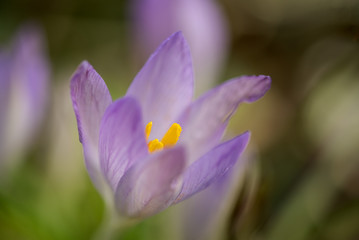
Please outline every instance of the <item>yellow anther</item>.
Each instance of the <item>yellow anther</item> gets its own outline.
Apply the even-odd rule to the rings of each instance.
[[[160,150],[162,150],[164,146],[162,142],[161,142],[157,139],[155,139],[151,141],[148,144],[148,149],[150,153]]]
[[[145,128],[146,140],[147,142],[148,140],[151,132],[152,126],[152,121],[148,123]]]
[[[164,136],[161,141],[162,142],[164,147],[169,147],[174,146],[177,142],[180,136],[182,130],[180,125],[178,123],[174,123],[169,129]]]
[[[182,130],[180,125],[178,123],[174,123],[169,129],[164,136],[160,142],[157,138],[153,140],[148,142],[148,149],[150,153],[160,150],[167,147],[171,147],[175,145],[179,139]],[[151,132],[152,126],[152,121],[146,125],[145,129],[146,141],[148,141]]]

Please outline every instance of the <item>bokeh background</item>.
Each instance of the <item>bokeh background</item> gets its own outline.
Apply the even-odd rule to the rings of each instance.
[[[354,0],[307,1],[261,0],[248,1],[217,0],[228,25],[228,51],[223,60],[221,70],[214,86],[237,75],[265,74],[272,77],[272,89],[258,102],[251,104],[242,104],[232,119],[226,137],[234,136],[248,129],[252,132],[251,143],[247,150],[247,157],[250,163],[235,183],[217,205],[226,206],[226,210],[209,208],[209,218],[216,222],[204,239],[323,239],[327,240],[348,239],[359,239],[359,2]],[[64,0],[60,1],[28,0],[1,0],[0,5],[0,42],[3,47],[8,46],[19,27],[26,22],[35,22],[43,28],[47,44],[46,48],[51,68],[50,96],[45,118],[39,131],[26,151],[18,157],[22,161],[17,168],[0,186],[0,239],[100,239],[107,226],[104,202],[90,181],[83,162],[82,147],[78,140],[75,117],[71,105],[69,85],[70,77],[82,60],[87,59],[105,80],[114,99],[123,95],[130,83],[145,61],[137,57],[133,39],[133,16],[131,12],[131,1]],[[111,239],[188,239],[180,222],[187,218],[179,213],[191,207],[184,205],[172,207],[157,215],[140,222],[131,223],[115,229]]]

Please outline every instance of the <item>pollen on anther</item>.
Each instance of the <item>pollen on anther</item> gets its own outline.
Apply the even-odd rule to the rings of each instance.
[[[152,126],[152,121],[148,123],[145,128],[146,140],[147,142],[148,140],[151,132]]]
[[[180,125],[178,123],[174,123],[169,129],[164,136],[161,141],[163,143],[164,147],[170,147],[175,145],[179,139],[182,129]]]
[[[155,139],[151,141],[148,144],[148,149],[150,153],[160,150],[162,150],[164,146],[162,142],[161,142],[157,139]]]
[[[149,142],[148,141],[152,128],[152,121],[146,125],[145,130],[146,142],[148,142],[148,148],[148,150],[150,153],[161,150],[164,148],[166,148],[174,146],[178,141],[182,130],[181,126],[177,123],[173,123],[161,140],[155,139]]]

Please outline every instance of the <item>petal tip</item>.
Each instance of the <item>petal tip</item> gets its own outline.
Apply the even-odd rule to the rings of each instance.
[[[172,44],[176,45],[177,44],[181,46],[187,51],[190,52],[189,44],[188,43],[184,36],[183,32],[181,31],[177,31],[170,36],[163,42],[159,48],[160,50],[161,46],[163,46],[168,44]]]
[[[240,135],[241,137],[249,139],[247,141],[249,140],[251,136],[251,132],[248,130],[246,131]]]
[[[92,66],[87,60],[83,60],[80,64],[79,67],[83,68],[84,69],[92,68]]]
[[[244,146],[244,148],[243,148],[244,150],[247,146],[251,137],[251,132],[249,131],[245,131],[245,132],[238,136],[238,138],[240,138]]]
[[[251,94],[250,95],[245,101],[250,103],[256,101],[264,96],[266,92],[270,89],[272,80],[271,81],[271,77],[266,75],[257,75],[259,76],[253,75],[255,76],[250,76],[248,77],[254,79],[254,83],[252,86]]]
[[[250,131],[245,131],[245,132],[235,137],[228,141],[228,143],[233,144],[232,146],[238,151],[238,154],[242,153],[246,148],[248,145],[251,135]]]
[[[176,32],[175,32],[167,38],[170,40],[171,39],[185,40],[184,36],[182,31],[178,31]]]
[[[22,25],[18,31],[17,32],[16,41],[22,44],[31,44],[40,47],[40,46],[45,44],[44,40],[45,36],[45,34],[40,24],[34,21],[30,21]]]
[[[78,67],[75,73],[82,73],[90,71],[94,69],[92,65],[86,60],[83,60]]]
[[[85,59],[78,67],[73,74],[70,81],[70,95],[72,102],[78,125],[79,134],[80,142],[83,143],[83,139],[82,132],[83,132],[82,121],[86,121],[91,122],[90,120],[80,119],[81,118],[92,118],[95,116],[79,116],[82,115],[86,115],[86,111],[90,111],[89,110],[93,104],[93,111],[98,113],[102,116],[103,112],[112,101],[111,95],[110,94],[105,83],[101,77]]]
[[[272,80],[270,76],[264,75],[259,75],[259,77],[262,77],[262,81],[261,81],[266,87],[266,91],[268,91],[270,89]]]
[[[85,60],[83,61],[82,61],[73,74],[71,78],[71,90],[74,86],[75,82],[79,81],[81,79],[80,77],[84,72],[90,70],[88,69],[93,67]]]

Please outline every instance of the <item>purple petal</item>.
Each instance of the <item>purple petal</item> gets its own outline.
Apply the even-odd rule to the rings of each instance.
[[[135,78],[127,92],[127,96],[133,96],[139,101],[142,108],[143,116],[145,124],[152,121],[153,125],[151,135],[151,139],[156,138],[160,139],[178,116],[191,102],[193,91],[193,76],[192,63],[189,48],[182,34],[178,31],[165,41],[149,59],[142,69]]]
[[[217,145],[221,138],[225,129],[229,119],[236,110],[238,106],[241,102],[252,102],[257,100],[260,98],[269,90],[271,81],[270,77],[261,75],[259,76],[245,76],[231,80],[211,90],[197,100],[183,113],[178,121],[182,127],[183,131],[179,141],[187,146],[189,162],[191,163],[197,159],[213,147]]]
[[[174,29],[176,18],[174,13],[176,8],[175,7],[175,1],[157,0],[131,0],[133,23],[133,28],[135,36],[135,50],[141,57],[143,59],[147,58],[161,43],[165,39],[172,34],[177,31],[183,28],[178,28]]]
[[[188,199],[184,203],[184,210],[183,225],[184,239],[208,239],[212,236],[216,236],[220,231],[220,229],[225,229],[227,222],[222,220],[228,219],[238,196],[238,193],[241,189],[243,182],[244,173],[248,170],[249,161],[254,159],[250,159],[247,154],[242,154],[233,167],[214,183],[204,190]]]
[[[226,174],[228,170],[232,168],[245,148],[248,142],[250,134],[247,132],[219,145],[207,153],[198,160],[188,167],[184,174],[184,181],[183,186],[181,192],[177,198],[175,202],[177,203],[184,200],[189,197],[198,192],[206,188]]]
[[[33,141],[35,133],[40,129],[42,121],[46,112],[48,93],[48,84],[50,72],[45,49],[46,45],[43,38],[43,33],[39,27],[35,25],[27,24],[22,27],[18,32],[15,38],[10,56],[7,60],[6,66],[0,68],[7,67],[6,73],[1,73],[3,91],[7,91],[6,96],[2,96],[5,100],[3,108],[5,112],[0,113],[4,115],[2,120],[5,142],[6,146],[3,146],[8,154],[20,153],[29,144]]]
[[[134,39],[135,50],[142,59],[150,54],[161,42],[161,41],[174,32],[181,30],[190,46],[195,68],[196,90],[207,88],[212,85],[214,81],[218,80],[218,74],[227,51],[228,33],[227,25],[223,14],[216,1],[206,0],[135,0],[130,2],[132,3]]]
[[[131,217],[143,218],[154,214],[164,209],[170,205],[178,194],[181,186],[181,178],[185,165],[185,156],[184,149],[180,146],[176,147],[151,154],[148,158],[143,161],[140,161],[127,171],[120,181],[116,193],[116,206],[121,214]]]
[[[86,165],[91,178],[96,187],[100,190],[102,181],[101,176],[98,147],[99,132],[101,120],[106,109],[111,104],[112,100],[110,94],[104,81],[88,62],[83,61],[72,77],[71,82],[71,96],[75,113],[77,120],[80,141],[83,145]]]
[[[33,119],[34,125],[39,124],[40,120],[43,116],[46,109],[48,94],[48,84],[50,76],[50,67],[48,63],[47,55],[45,52],[46,46],[44,38],[44,34],[40,28],[34,24],[29,24],[22,27],[17,35],[15,53],[12,70],[12,79],[20,82],[17,84],[22,84],[25,91],[24,93],[27,94],[29,103],[28,104],[31,109],[30,111]]]
[[[99,148],[101,168],[111,186],[113,191],[115,191],[118,183],[125,172],[136,160],[140,160],[148,156],[148,150],[145,138],[145,130],[142,121],[141,110],[139,104],[134,98],[129,97],[125,97],[112,103],[107,109],[102,120],[100,129]]]

